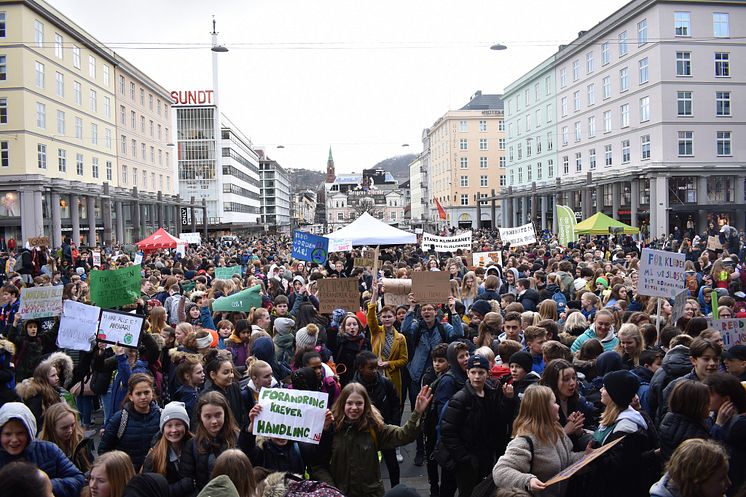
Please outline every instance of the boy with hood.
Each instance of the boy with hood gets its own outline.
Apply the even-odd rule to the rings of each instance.
[[[44,345],[42,342],[42,337],[39,332],[39,323],[33,319],[28,320],[23,323],[22,330],[19,326],[20,314],[16,314],[13,325],[9,330],[7,338],[16,345],[16,352],[13,360],[16,370],[16,382],[19,383],[25,379],[32,377],[35,368],[44,352]]]
[[[536,290],[530,287],[530,281],[526,278],[520,278],[516,284],[516,288],[518,295],[517,301],[523,305],[525,311],[536,311],[540,299],[539,294]]]
[[[273,327],[274,333],[273,340],[275,347],[275,352],[277,361],[282,364],[289,367],[292,362],[295,348],[295,337],[293,333],[295,326],[295,321],[288,317],[275,317]]]
[[[505,272],[505,280],[503,284],[499,290],[499,294],[510,293],[518,296],[518,290],[516,286],[516,283],[520,277],[517,269],[512,267]]]

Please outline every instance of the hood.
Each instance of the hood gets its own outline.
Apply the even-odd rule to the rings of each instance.
[[[701,312],[706,316],[712,311],[711,306],[711,299],[710,303],[706,303],[704,299],[704,293],[705,289],[712,289],[708,286],[702,286],[699,290],[697,299],[700,307]]]
[[[60,385],[67,389],[72,382],[73,376],[73,361],[71,357],[62,352],[54,352],[39,364],[52,364],[57,370],[61,381],[65,381]]]
[[[515,282],[520,278],[518,270],[515,268],[511,267],[507,269],[513,274],[514,278],[514,281],[512,285],[509,286],[515,286]]]
[[[546,290],[553,295],[558,292],[560,292],[560,287],[556,284],[553,283],[546,286]]]
[[[662,367],[667,374],[674,377],[674,378],[684,376],[692,370],[692,365],[690,359],[690,353],[689,348],[683,345],[677,345],[668,351],[662,361]]]
[[[447,358],[450,367],[449,370],[451,373],[457,380],[464,381],[466,380],[466,375],[459,364],[457,358],[458,354],[456,348],[456,344],[461,342],[456,342],[449,344],[447,350]]]
[[[669,488],[672,484],[669,477],[667,472],[662,478],[651,487],[650,492],[650,497],[676,497],[676,494]]]
[[[648,425],[643,416],[638,411],[631,407],[626,407],[628,408],[618,415],[616,427],[614,431],[623,431],[632,432],[637,431],[637,429],[648,430]]]
[[[210,481],[202,490],[197,497],[240,497],[234,484],[227,475],[220,475]]]
[[[636,366],[631,372],[637,376],[640,379],[641,383],[647,383],[649,384],[652,379],[654,373],[650,370],[643,366]]]
[[[615,331],[612,325],[611,329],[604,339],[599,339],[595,331],[595,324],[591,324],[589,328],[585,332],[590,338],[594,338],[598,339],[602,343],[609,342],[616,338]]]
[[[280,472],[275,472],[267,476],[264,480],[264,489],[260,497],[285,497],[288,491],[288,488],[286,478],[286,473]]]
[[[538,302],[540,298],[539,294],[536,289],[531,288],[527,288],[529,289],[526,289],[522,296],[522,298],[532,300]]]
[[[16,384],[15,390],[17,395],[23,400],[26,401],[42,392],[42,387],[32,378],[26,378],[20,383]]]
[[[29,441],[31,441],[35,438],[37,431],[37,427],[35,417],[29,408],[24,404],[20,402],[9,402],[0,407],[0,429],[9,421],[16,418],[22,422],[29,434]]]

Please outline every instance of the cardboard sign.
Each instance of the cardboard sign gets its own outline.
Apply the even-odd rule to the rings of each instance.
[[[383,295],[385,304],[394,306],[409,305],[408,296],[412,291],[412,279],[397,279],[383,278],[381,281],[383,288]]]
[[[62,296],[63,286],[48,286],[44,287],[30,287],[21,289],[20,296],[19,312],[23,320],[46,317],[57,316],[62,313]]]
[[[141,266],[137,265],[127,267],[115,270],[97,271],[91,271],[89,276],[90,286],[90,295],[92,303],[103,308],[111,308],[131,304],[135,302],[140,296],[140,287],[142,279],[141,272]]]
[[[99,251],[93,251],[92,254],[93,263],[93,267],[101,267],[101,252]]]
[[[313,262],[319,264],[325,264],[328,256],[328,245],[329,241],[327,238],[298,230],[293,232],[292,251],[292,257],[296,259]]]
[[[43,236],[39,237],[35,237],[29,238],[28,242],[30,247],[50,247],[50,242],[49,237]]]
[[[547,487],[565,480],[571,477],[580,470],[610,450],[625,438],[625,436],[623,436],[610,443],[594,450],[589,454],[584,455],[581,459],[572,464],[544,483]]]
[[[351,251],[353,247],[351,240],[341,240],[329,239],[329,244],[328,248],[330,253],[336,252],[340,252]]]
[[[487,267],[491,266],[496,265],[502,266],[502,256],[500,251],[493,251],[491,252],[476,252],[472,253],[472,265],[475,267]]]
[[[638,288],[638,294],[653,297],[673,298],[685,289],[685,254],[664,251],[644,248],[641,255]]]
[[[708,236],[707,244],[706,249],[714,252],[721,251],[722,251],[723,248],[718,236]]]
[[[444,237],[439,236],[428,233],[423,233],[421,245],[423,251],[428,252],[434,246],[435,252],[455,252],[460,249],[463,250],[472,250],[472,232],[470,231],[456,236]]]
[[[318,444],[322,435],[328,401],[328,394],[324,392],[270,388],[261,388],[259,395],[258,402],[262,407],[260,414],[255,418],[252,430],[254,435],[293,440],[314,444]]]
[[[59,326],[59,331],[57,339],[57,345],[61,348],[84,351],[90,351],[98,332],[99,317],[102,310],[98,307],[88,305],[71,300],[66,300],[63,307],[63,311]]]
[[[232,279],[233,275],[242,276],[242,268],[238,265],[228,267],[215,267],[215,278],[218,279],[226,279],[224,280]]]
[[[255,286],[245,289],[237,293],[227,296],[219,298],[212,303],[212,311],[235,312],[250,312],[252,308],[257,308],[261,306],[262,299],[260,293],[261,289],[261,285],[255,285]]]
[[[708,319],[708,326],[715,329],[720,332],[723,342],[724,349],[726,350],[735,345],[746,345],[746,318],[731,318],[729,319]]]
[[[145,320],[144,316],[123,312],[107,310],[102,310],[100,316],[97,334],[97,339],[103,342],[113,344],[117,344],[132,348],[136,348],[138,346],[140,335]]]
[[[442,304],[447,302],[450,295],[450,288],[449,273],[442,271],[417,271],[412,273],[412,292],[416,301],[420,304],[428,303],[435,304]]]
[[[133,264],[136,265],[141,265],[143,260],[144,255],[143,252],[137,252],[134,257]]]
[[[318,297],[320,305],[319,313],[331,313],[336,309],[341,308],[349,312],[357,312],[360,307],[360,294],[358,286],[359,282],[357,278],[326,278],[318,280]]]
[[[376,262],[375,251],[374,249],[369,249],[361,251],[361,257],[354,258],[354,266],[357,267],[372,268]]]
[[[672,321],[674,324],[682,317],[684,312],[684,308],[689,297],[689,290],[685,289],[675,296],[672,313]]]
[[[186,233],[181,233],[178,238],[189,244],[201,245],[201,234],[198,232],[190,232]]]
[[[533,244],[537,242],[534,227],[532,223],[528,223],[521,226],[510,228],[498,228],[500,237],[503,244],[509,243],[513,246],[523,246]]]

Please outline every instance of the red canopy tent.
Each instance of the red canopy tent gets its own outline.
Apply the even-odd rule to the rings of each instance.
[[[185,242],[171,235],[162,228],[159,228],[158,230],[148,237],[136,244],[141,251],[153,251],[161,249],[175,248],[180,244],[185,244]]]

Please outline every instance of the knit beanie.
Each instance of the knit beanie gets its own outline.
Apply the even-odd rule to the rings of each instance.
[[[603,377],[608,373],[624,369],[624,364],[621,356],[616,351],[606,351],[599,355],[596,360],[596,370],[599,376]]]
[[[573,285],[576,292],[578,292],[585,288],[587,283],[585,279],[583,278],[578,278],[574,280]]]
[[[600,284],[606,289],[608,289],[609,285],[609,284],[606,278],[601,276],[595,280],[595,284],[597,285]]]
[[[161,432],[167,422],[174,419],[181,420],[186,425],[187,429],[191,423],[183,402],[173,401],[165,405],[161,411],[160,422],[160,426]]]
[[[492,311],[492,307],[487,300],[477,300],[471,306],[470,310],[484,317],[487,313]]]
[[[603,377],[603,384],[608,394],[614,402],[618,406],[622,409],[626,409],[634,398],[640,386],[640,382],[637,376],[626,370],[621,370],[608,373]]]
[[[532,371],[532,367],[533,363],[532,358],[529,352],[523,351],[518,351],[511,355],[509,359],[508,365],[515,363],[519,365],[527,373]]]
[[[292,333],[292,331],[295,325],[295,321],[291,318],[279,317],[274,320],[274,331],[279,335],[284,335]]]
[[[301,349],[307,347],[312,347],[316,345],[319,330],[317,325],[310,323],[305,327],[301,328],[296,332],[295,338],[296,342],[296,348]]]

